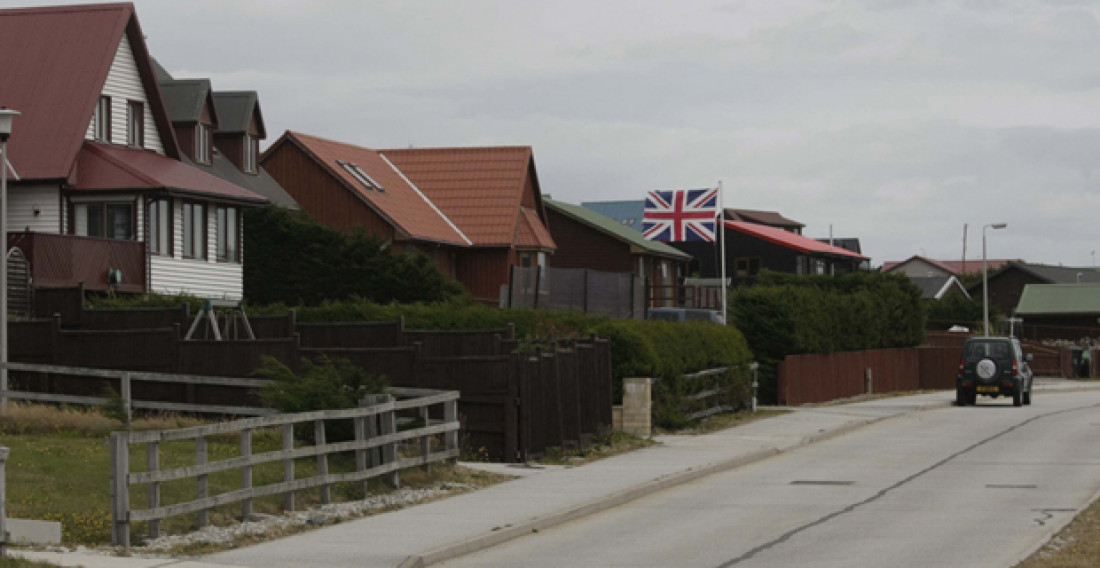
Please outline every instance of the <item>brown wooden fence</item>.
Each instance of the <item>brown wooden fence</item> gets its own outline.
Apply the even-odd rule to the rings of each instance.
[[[86,289],[104,291],[109,289],[107,274],[108,269],[118,269],[122,271],[122,283],[117,287],[118,291],[133,293],[146,293],[146,264],[145,243],[137,241],[29,232],[8,234],[8,247],[19,247],[26,256],[35,286],[55,287],[60,286],[72,286],[82,282]]]

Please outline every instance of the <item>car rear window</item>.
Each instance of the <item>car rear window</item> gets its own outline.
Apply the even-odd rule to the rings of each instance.
[[[999,358],[1007,358],[1010,356],[1008,344],[1004,342],[986,341],[975,341],[967,344],[965,356],[969,359],[973,359],[986,357]]]

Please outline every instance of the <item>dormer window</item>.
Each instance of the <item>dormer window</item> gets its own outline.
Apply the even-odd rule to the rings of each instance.
[[[96,106],[93,118],[94,128],[94,140],[102,142],[111,142],[111,123],[110,119],[111,109],[111,99],[107,96],[100,96]]]
[[[242,165],[243,171],[247,173],[257,173],[258,169],[257,165],[258,149],[258,139],[250,135],[245,134],[243,142]]]
[[[337,163],[363,185],[366,189],[375,191],[384,192],[384,188],[369,176],[361,167],[356,164],[338,160]]]
[[[128,101],[127,110],[127,142],[129,146],[137,148],[144,148],[144,110],[143,103],[139,101]]]
[[[209,126],[200,122],[196,125],[195,134],[195,162],[203,164],[211,164],[211,151],[210,128]]]

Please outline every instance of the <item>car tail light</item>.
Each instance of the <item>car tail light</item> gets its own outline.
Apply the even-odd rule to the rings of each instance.
[[[965,366],[965,359],[961,359],[959,365],[958,370],[961,374],[964,370]]]
[[[1017,375],[1018,373],[1018,362],[1014,359],[1013,358],[1012,365],[1012,371],[1013,375]]]

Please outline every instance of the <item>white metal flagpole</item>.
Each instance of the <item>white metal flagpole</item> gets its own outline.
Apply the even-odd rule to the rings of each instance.
[[[720,245],[720,255],[721,301],[723,324],[727,326],[727,306],[728,294],[727,289],[726,266],[725,244],[724,213],[723,186],[721,180],[718,183],[718,201],[719,205],[718,218],[716,225],[716,229],[719,233]]]

